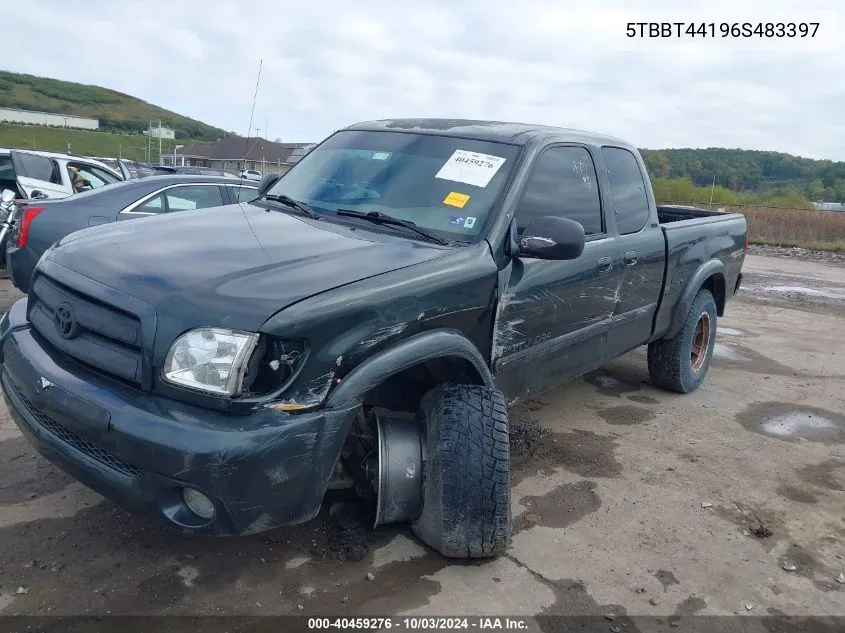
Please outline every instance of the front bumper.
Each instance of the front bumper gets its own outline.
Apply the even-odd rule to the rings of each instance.
[[[26,323],[26,299],[20,299],[0,321],[0,381],[10,414],[26,438],[41,454],[87,486],[125,508],[184,531],[209,534],[247,534],[309,520],[317,514],[342,445],[356,412],[354,408],[291,415],[263,408],[247,416],[228,415],[140,392],[102,377],[52,351]],[[211,498],[217,511],[214,519],[202,519],[188,508],[181,497],[184,486],[194,488]]]

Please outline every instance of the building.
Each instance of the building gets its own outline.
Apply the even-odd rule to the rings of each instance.
[[[291,155],[294,151],[313,144],[301,143],[277,143],[261,138],[247,138],[231,137],[210,143],[184,146],[170,154],[162,154],[161,161],[163,165],[172,165],[185,166],[198,166],[236,173],[246,169],[253,169],[263,172],[284,173],[292,166]]]
[[[147,133],[152,138],[171,139],[175,139],[175,130],[165,127],[159,126],[151,127]]]
[[[0,108],[0,122],[13,123],[21,123],[39,125],[95,130],[99,129],[99,123],[98,119],[87,118],[58,113],[52,113],[5,108]]]
[[[839,212],[845,212],[845,204],[841,203],[827,202],[814,202],[813,204],[816,210],[830,211]]]

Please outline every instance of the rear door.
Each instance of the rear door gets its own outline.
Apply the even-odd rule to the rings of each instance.
[[[615,357],[647,342],[651,335],[653,320],[662,286],[666,260],[665,246],[663,234],[652,211],[652,204],[648,196],[649,184],[642,164],[629,149],[616,146],[602,146],[601,151],[606,171],[622,266],[621,283],[614,310],[613,327],[608,337],[608,357]]]
[[[67,180],[62,178],[61,170],[58,162],[51,158],[22,150],[11,150],[10,153],[18,187],[29,198],[38,197],[37,192],[48,198],[60,198],[69,196],[72,192]]]

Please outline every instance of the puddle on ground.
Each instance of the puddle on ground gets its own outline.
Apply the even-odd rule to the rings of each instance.
[[[836,413],[813,407],[803,407],[787,403],[769,402],[751,404],[742,412],[736,415],[737,421],[748,430],[767,436],[790,441],[803,440],[828,444],[845,442],[845,417]]]
[[[607,631],[611,629],[635,633],[640,630],[622,605],[600,604],[590,595],[582,581],[569,579],[549,580],[544,578],[540,580],[554,592],[556,599],[553,604],[545,608],[538,615],[543,616],[536,621],[539,629],[545,633],[558,633],[562,631]],[[612,621],[607,617],[612,614]]]
[[[730,344],[715,342],[713,352],[714,357],[737,361],[743,361],[747,359],[740,349]]]
[[[619,368],[607,369],[609,368],[599,368],[601,369],[589,372],[583,376],[583,380],[597,388],[600,393],[607,396],[620,397],[624,394],[633,393],[639,391],[644,380],[641,375],[631,371],[627,371]]]
[[[644,404],[660,404],[660,400],[646,395],[632,395],[626,397],[631,401]]]
[[[672,572],[665,570],[658,570],[653,576],[660,582],[664,589],[665,592],[669,586],[674,585],[679,585],[680,583]]]
[[[793,486],[784,485],[777,488],[777,493],[781,496],[787,499],[798,503],[809,504],[813,504],[817,502],[817,498],[810,492]]]
[[[825,489],[835,491],[845,491],[845,460],[831,459],[819,464],[809,465],[802,468],[798,471],[799,476],[807,483]]]
[[[597,411],[598,415],[604,419],[608,424],[615,425],[637,425],[651,420],[655,418],[655,413],[651,410],[643,407],[631,406],[617,406]]]
[[[593,481],[584,480],[576,483],[562,484],[543,496],[526,496],[519,501],[527,509],[514,520],[514,533],[538,525],[555,528],[564,528],[578,521],[587,515],[596,511],[601,507],[601,501],[595,492],[596,485]]]

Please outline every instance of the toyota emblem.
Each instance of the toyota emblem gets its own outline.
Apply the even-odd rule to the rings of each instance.
[[[78,325],[73,307],[68,302],[62,302],[55,308],[55,321],[58,332],[64,339],[70,339],[76,336],[78,332]]]

